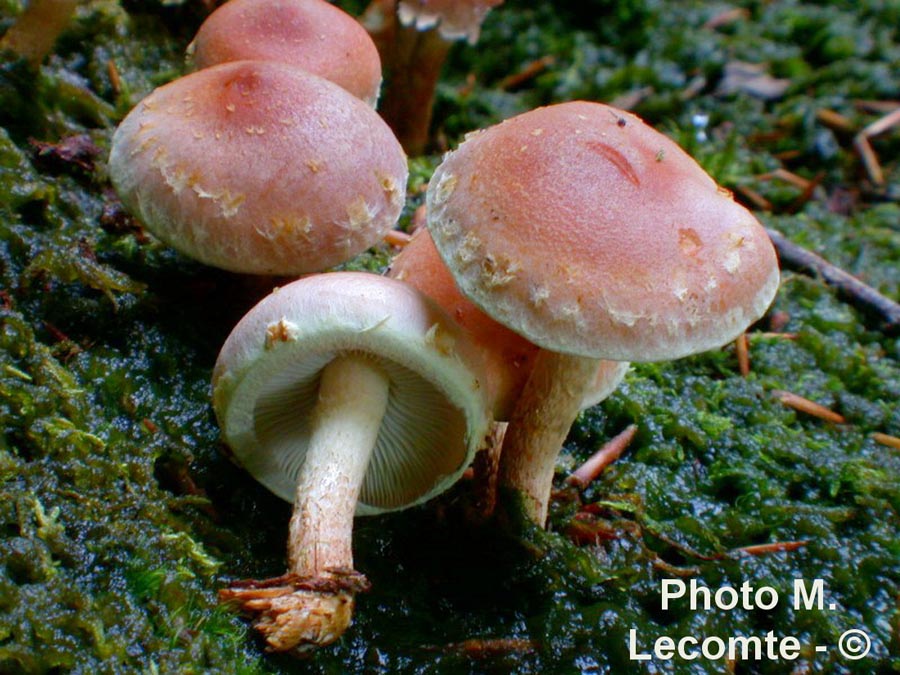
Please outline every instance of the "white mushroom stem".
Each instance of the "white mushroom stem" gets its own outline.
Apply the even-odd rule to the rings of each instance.
[[[556,461],[569,430],[579,412],[582,403],[597,386],[598,360],[541,350],[536,358],[532,372],[522,391],[509,422],[500,459],[499,480],[501,486],[517,491],[522,497],[522,507],[529,518],[541,526],[545,525]]]
[[[352,570],[352,536],[353,518],[361,487],[388,402],[388,380],[384,372],[367,357],[359,355],[347,355],[336,359],[326,366],[320,377],[318,400],[313,412],[312,435],[298,479],[289,537],[289,562],[291,572],[302,577],[327,575],[328,570]]]
[[[221,593],[223,599],[239,601],[243,609],[255,615],[255,627],[264,635],[270,650],[303,652],[336,641],[351,623],[355,591],[364,586],[364,578],[353,571],[352,546],[353,517],[363,481],[387,405],[389,381],[385,373],[370,359],[362,355],[348,354],[335,359],[324,368],[320,376],[319,397],[312,413],[311,437],[297,484],[293,515],[290,522],[288,550],[289,572],[283,577],[262,582],[243,582]]]

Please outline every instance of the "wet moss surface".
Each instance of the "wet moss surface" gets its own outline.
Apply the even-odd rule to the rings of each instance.
[[[8,54],[0,64],[0,576],[0,672],[359,672],[408,673],[505,672],[864,673],[900,671],[900,451],[877,442],[874,432],[900,436],[900,340],[818,280],[787,271],[774,306],[750,335],[751,374],[742,378],[732,346],[670,364],[637,365],[611,399],[581,415],[567,442],[561,473],[632,422],[640,429],[628,452],[580,496],[564,489],[554,504],[550,531],[514,536],[496,525],[474,525],[465,518],[466,484],[430,506],[357,522],[356,564],[374,584],[359,600],[355,624],[340,642],[304,662],[265,654],[243,620],[216,604],[216,590],[232,579],[281,574],[289,507],[265,492],[224,457],[208,399],[211,364],[230,327],[267,289],[266,282],[210,270],[170,252],[122,213],[106,179],[104,162],[114,124],[147,92],[183,72],[183,50],[205,13],[202,3],[94,0],[83,4],[54,53],[37,72]],[[895,2],[745,2],[729,22],[707,23],[733,7],[721,3],[599,0],[585,3],[509,2],[489,17],[479,49],[455,49],[439,90],[434,153],[412,164],[407,224],[442,148],[468,131],[544,103],[575,98],[628,101],[636,112],[686,146],[716,178],[744,199],[756,195],[760,219],[896,299],[900,296],[900,216],[896,129],[871,140],[884,169],[885,184],[873,183],[852,146],[852,135],[884,114],[867,102],[895,99],[900,87],[900,9]],[[645,653],[657,637],[797,636],[802,650],[796,661],[629,660],[629,630]],[[718,587],[771,586],[782,598],[773,609],[690,610],[683,601],[664,611],[659,590],[667,578]],[[773,393],[783,389],[804,396],[845,415],[846,424],[832,424],[785,407]],[[847,629],[863,629],[871,638],[871,653],[857,662],[842,657],[834,646]],[[793,609],[794,579],[824,581],[823,609]],[[762,67],[764,97],[732,72],[741,60]],[[548,55],[553,63],[512,87],[503,79]],[[739,549],[774,542],[806,542],[795,549],[752,556]],[[816,182],[809,191],[771,175],[779,167]],[[389,251],[363,255],[349,267],[381,269]],[[0,2],[2,27],[10,24],[23,3]],[[826,123],[825,109],[842,114],[850,130]]]

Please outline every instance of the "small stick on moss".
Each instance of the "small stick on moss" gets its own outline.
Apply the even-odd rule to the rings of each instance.
[[[606,467],[617,459],[632,441],[637,431],[637,425],[632,424],[606,443],[566,479],[567,483],[581,489],[586,487],[601,474]]]
[[[735,352],[737,357],[739,370],[740,374],[744,377],[748,376],[750,372],[750,363],[748,337],[746,333],[744,333],[735,340]]]
[[[894,333],[900,330],[900,305],[845,271],[830,263],[818,255],[790,241],[778,231],[767,227],[767,232],[777,250],[783,266],[820,277],[828,284],[836,288],[840,295],[853,305],[880,316],[883,322],[882,330],[887,333]]]
[[[780,180],[806,191],[812,181],[783,168],[779,168],[769,172],[757,175],[756,179],[761,181]]]
[[[890,435],[878,432],[874,432],[872,435],[873,439],[880,444],[900,450],[900,438]]]
[[[651,563],[654,568],[676,577],[686,577],[699,576],[701,569],[696,566],[682,567],[671,564],[657,555],[652,559]]]
[[[555,63],[556,58],[552,55],[546,55],[527,64],[519,71],[503,78],[497,83],[496,88],[500,90],[513,90],[528,82],[542,73]]]
[[[519,638],[476,638],[457,643],[451,643],[443,647],[442,651],[460,655],[472,659],[494,658],[512,653],[521,654],[534,653],[537,649],[537,643],[532,640]]]
[[[747,186],[736,186],[735,191],[739,193],[742,197],[752,204],[756,208],[763,211],[772,211],[772,203],[757,191]]]
[[[757,555],[761,555],[773,553],[794,551],[807,545],[808,540],[797,540],[799,541],[775,542],[741,547],[731,550],[729,554]]]
[[[703,29],[712,30],[740,21],[746,20],[750,18],[750,12],[745,8],[731,8],[720,12],[707,19],[702,26]]]
[[[900,101],[882,100],[855,100],[854,105],[858,110],[869,113],[876,114],[888,114],[900,108]]]
[[[828,109],[820,109],[816,111],[816,119],[830,129],[846,133],[851,133],[855,130],[855,126],[852,120],[845,116],[835,111]]]
[[[884,185],[884,175],[878,158],[867,137],[859,133],[854,139],[853,144],[871,180],[876,186],[880,186]]]
[[[843,416],[823,406],[808,399],[793,393],[781,390],[776,390],[772,392],[783,404],[796,410],[835,424],[843,424],[847,421]]]
[[[119,96],[122,90],[122,80],[117,65],[113,59],[108,59],[106,65],[107,73],[110,81],[110,85],[115,96]]]
[[[884,174],[877,156],[868,139],[881,134],[896,126],[900,126],[900,107],[889,113],[862,129],[854,139],[854,145],[860,155],[872,182],[881,188],[885,183]]]

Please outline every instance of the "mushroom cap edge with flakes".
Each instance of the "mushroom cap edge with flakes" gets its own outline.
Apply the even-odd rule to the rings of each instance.
[[[428,223],[433,239],[463,293],[491,316],[545,349],[588,357],[625,361],[669,360],[719,346],[735,338],[766,311],[779,285],[779,272],[773,245],[754,216],[717,185],[682,148],[631,114],[602,104],[579,101],[538,108],[471,135],[437,167],[427,191]]]
[[[427,30],[436,27],[441,37],[449,41],[465,39],[471,44],[477,43],[483,21],[490,9],[502,4],[503,0],[400,0],[397,9],[398,17],[403,25],[414,25],[417,30]]]
[[[494,403],[494,417],[497,421],[508,420],[529,375],[540,348],[492,318],[473,303],[460,292],[451,273],[441,258],[427,229],[423,228],[413,234],[411,239],[391,263],[389,276],[414,286],[450,314],[481,350],[484,356],[486,386]],[[580,408],[585,409],[597,404],[609,396],[624,379],[630,364],[626,362],[598,360],[595,384],[582,403]]]
[[[388,407],[357,507],[357,515],[369,515],[419,504],[446,489],[461,476],[487,433],[490,419],[482,385],[478,379],[480,357],[446,314],[419,292],[401,282],[366,273],[339,272],[303,278],[276,290],[250,311],[234,329],[221,350],[213,375],[213,403],[224,437],[237,462],[274,493],[288,501],[294,500],[294,487],[308,436],[308,415],[300,412],[315,404],[318,372],[336,355],[348,351],[370,353],[391,380]],[[429,454],[418,457],[412,449],[428,445]],[[391,493],[386,486],[393,484],[402,488]]]
[[[334,83],[286,64],[263,61],[235,61],[196,71],[156,89],[135,106],[114,133],[109,162],[110,179],[127,209],[164,242],[203,263],[236,272],[282,275],[316,272],[337,265],[379,242],[397,221],[404,202],[408,171],[405,154],[388,126],[370,107]]]

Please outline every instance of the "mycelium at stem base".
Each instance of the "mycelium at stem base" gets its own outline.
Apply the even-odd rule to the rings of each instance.
[[[293,514],[290,523],[288,549],[289,573],[275,581],[288,581],[273,587],[264,581],[255,588],[240,587],[224,592],[224,598],[239,600],[245,612],[258,613],[256,625],[272,651],[303,651],[328,644],[339,638],[349,625],[352,616],[355,592],[366,586],[365,578],[353,570],[352,543],[353,518],[360,491],[388,401],[389,380],[370,357],[348,354],[335,359],[323,369],[318,390],[318,401],[312,413],[312,433],[297,483]]]
[[[548,449],[561,448],[571,426],[582,407],[582,403],[597,388],[598,360],[589,358],[541,350],[538,355],[509,422],[500,458],[499,481],[501,486],[517,491],[525,517],[541,526],[545,525],[556,461],[558,453]]]

